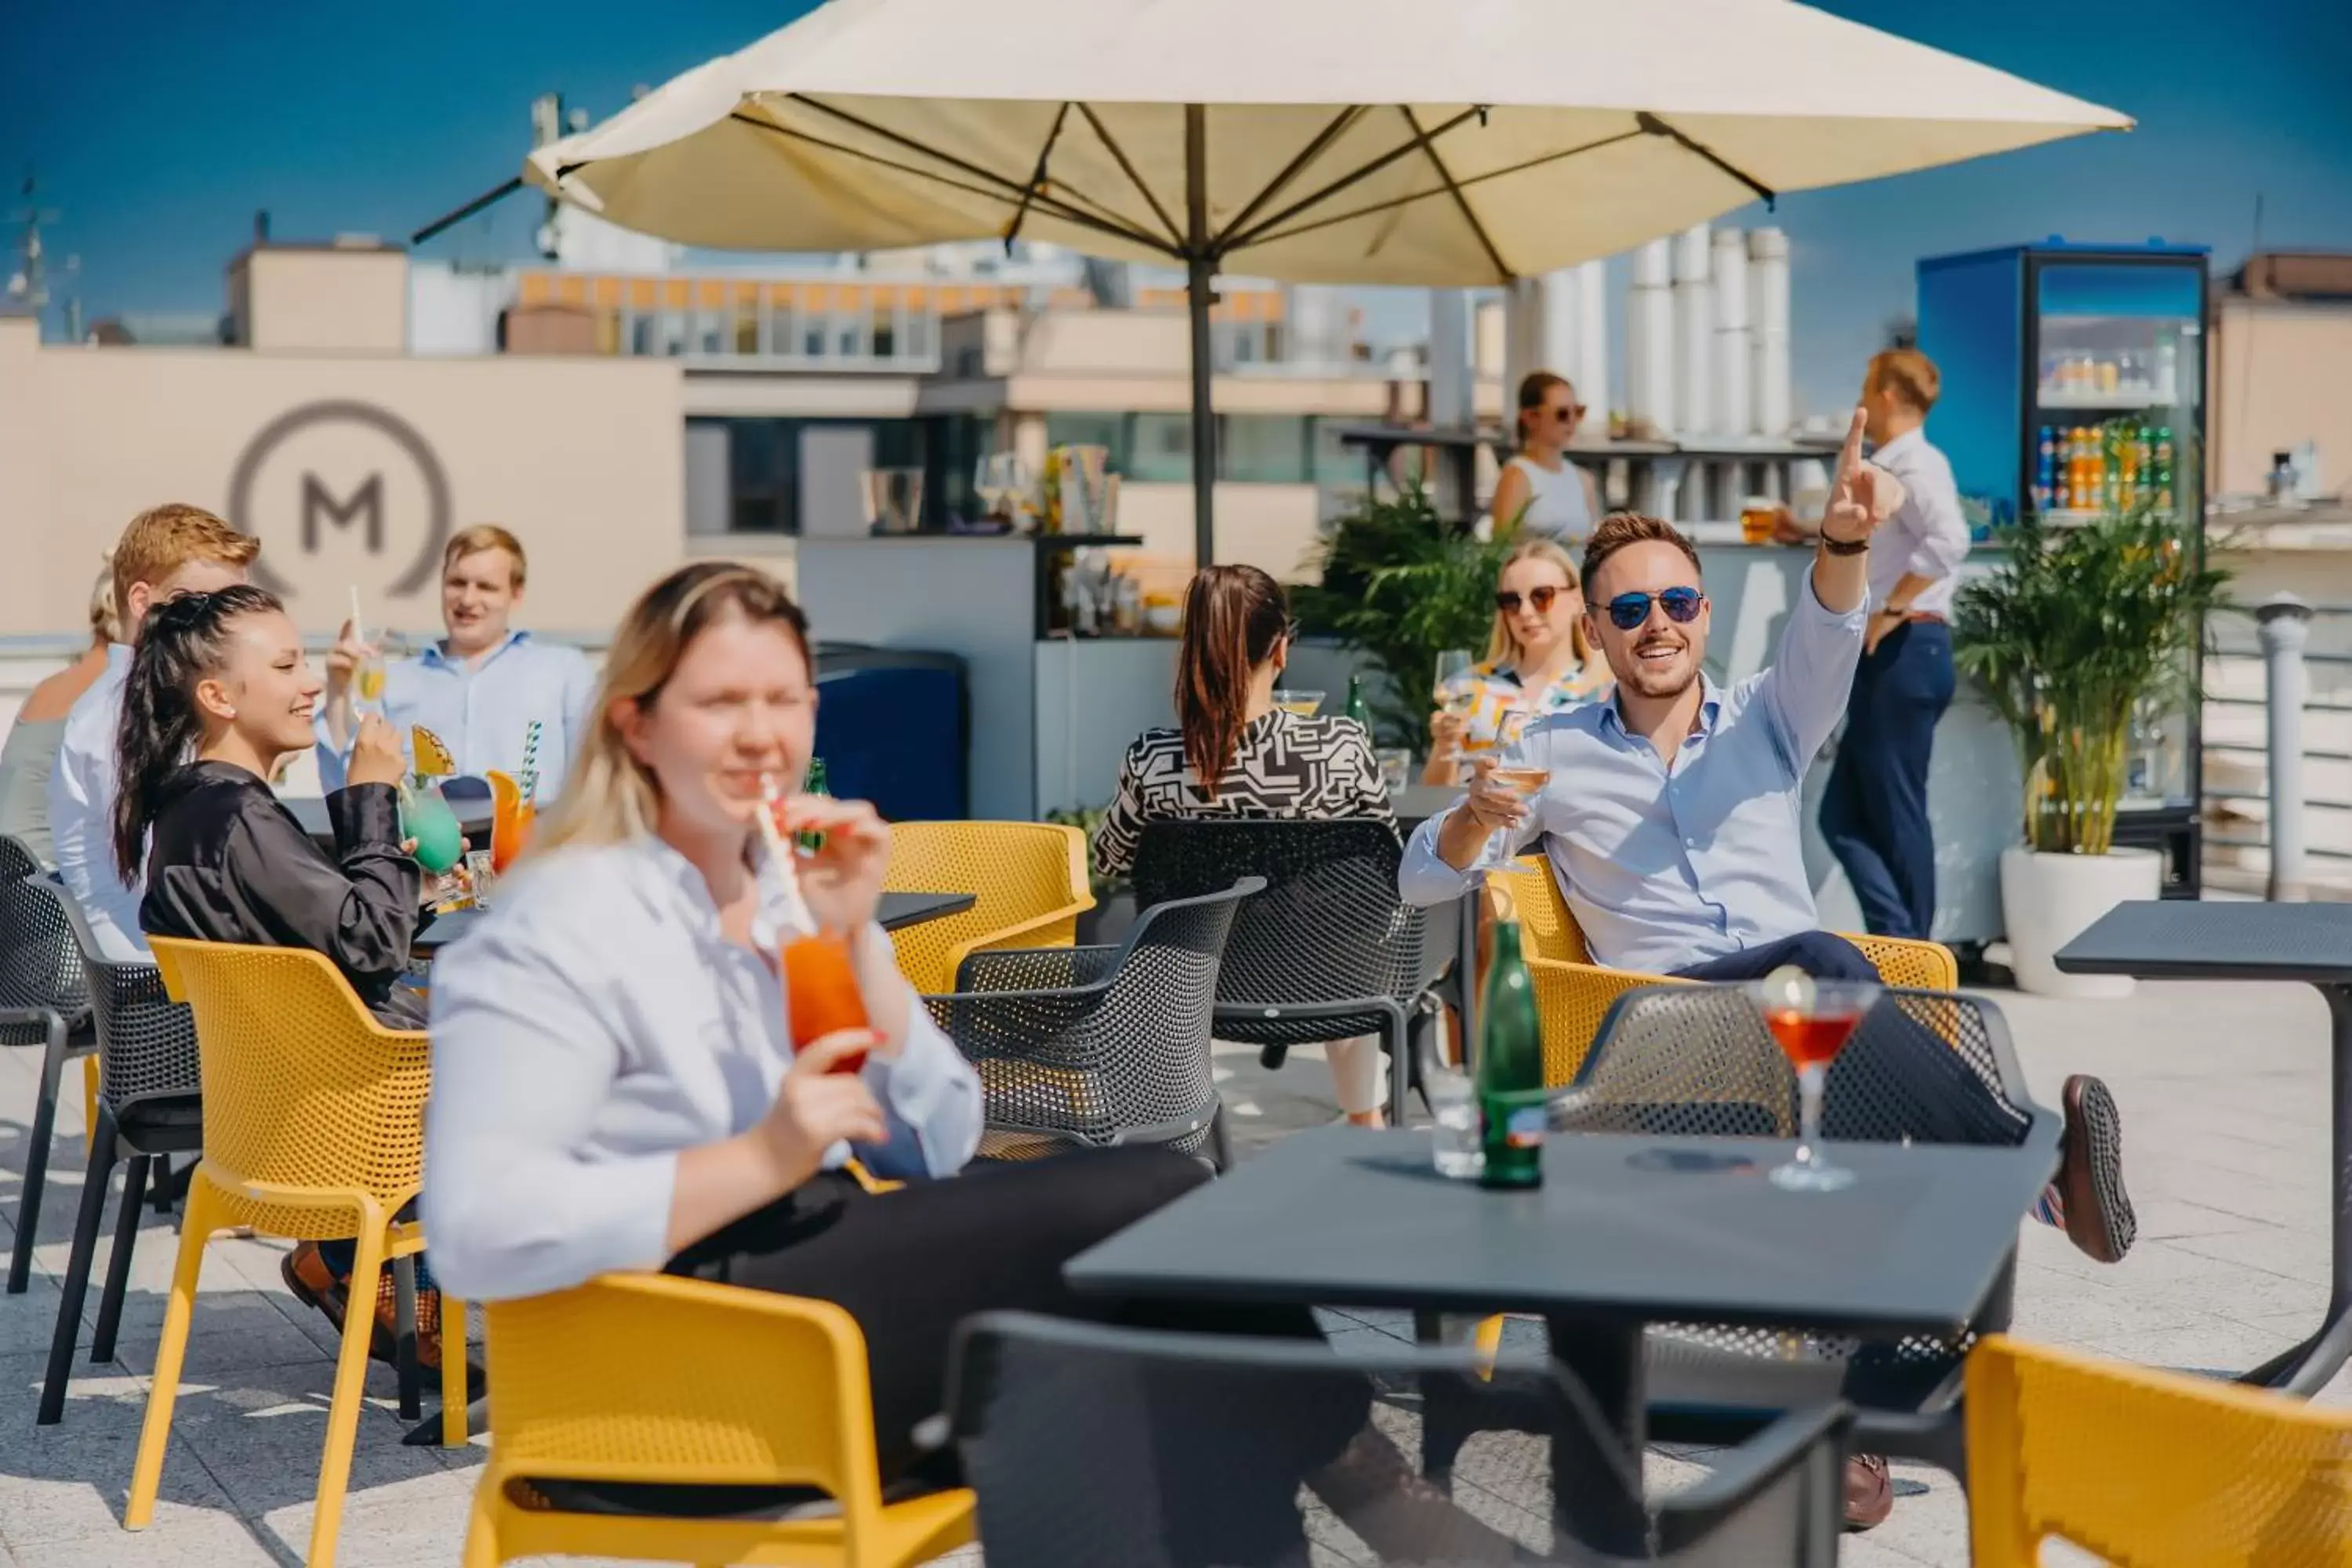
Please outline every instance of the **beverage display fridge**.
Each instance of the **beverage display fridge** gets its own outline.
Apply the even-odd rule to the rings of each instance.
[[[2173,518],[2202,554],[2208,251],[2192,246],[2083,246],[2058,240],[1921,260],[1917,265],[1917,344],[1938,365],[1942,386],[1928,434],[1948,458],[1973,531],[1981,541],[2027,510],[2059,526],[2105,511],[2148,505]],[[2160,849],[2166,857],[2166,896],[2198,896],[2202,773],[2200,714],[2187,710],[2145,713],[2136,725],[2116,841]]]

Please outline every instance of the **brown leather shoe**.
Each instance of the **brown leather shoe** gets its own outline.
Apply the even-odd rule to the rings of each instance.
[[[2125,1186],[2121,1163],[2120,1117],[2108,1089],[2098,1078],[2080,1074],[2067,1079],[2061,1095],[2064,1122],[2061,1164],[2055,1180],[2066,1234],[2083,1253],[2101,1262],[2115,1263],[2125,1256],[2136,1239],[2136,1217]]]
[[[1891,1514],[1895,1500],[1887,1460],[1878,1455],[1853,1455],[1846,1461],[1843,1481],[1844,1528],[1850,1531],[1864,1531],[1882,1524]]]

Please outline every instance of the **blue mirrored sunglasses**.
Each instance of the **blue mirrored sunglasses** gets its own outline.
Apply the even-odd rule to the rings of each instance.
[[[1630,593],[1615,596],[1605,605],[1612,624],[1620,630],[1632,631],[1646,623],[1654,602],[1663,607],[1669,619],[1680,625],[1696,620],[1706,600],[1702,591],[1693,587],[1676,585],[1656,594]]]

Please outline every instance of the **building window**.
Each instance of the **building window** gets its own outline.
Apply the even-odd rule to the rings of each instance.
[[[809,321],[804,328],[803,337],[803,351],[804,357],[814,359],[825,357],[826,329],[824,321]]]
[[[729,428],[730,487],[728,517],[730,531],[742,533],[774,533],[793,531],[791,498],[796,480],[797,442],[784,438],[783,420],[734,419],[726,422]]]
[[[866,421],[747,417],[689,421],[693,432],[717,426],[726,446],[726,530],[732,533],[797,534],[804,531],[804,510],[813,496],[818,503],[838,505],[856,486],[857,457],[850,456],[845,468],[839,432],[862,432],[867,455],[863,460],[875,468],[912,468],[934,473],[929,456],[937,444],[925,427],[939,421],[907,419]],[[925,527],[940,526],[942,499],[926,479]],[[814,469],[803,458],[813,453]],[[813,444],[806,437],[823,433]]]
[[[1295,416],[1228,415],[1220,417],[1218,464],[1219,477],[1228,480],[1256,483],[1300,483],[1308,479],[1309,441],[1307,421]]]
[[[1172,414],[1138,414],[1130,416],[1130,436],[1126,475],[1141,482],[1188,483],[1192,480],[1192,430],[1190,415]]]
[[[744,300],[738,303],[735,310],[733,352],[739,355],[756,356],[761,353],[760,308],[755,300]]]

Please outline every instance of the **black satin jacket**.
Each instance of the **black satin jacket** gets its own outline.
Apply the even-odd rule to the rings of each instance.
[[[323,954],[342,972],[364,1003],[380,1016],[404,1017],[407,1008],[387,1001],[405,968],[420,920],[420,869],[402,849],[396,792],[388,784],[362,784],[326,797],[337,843],[333,857],[316,845],[262,779],[235,764],[198,761],[170,779],[152,830],[140,923],[149,935],[262,946],[307,948]]]

